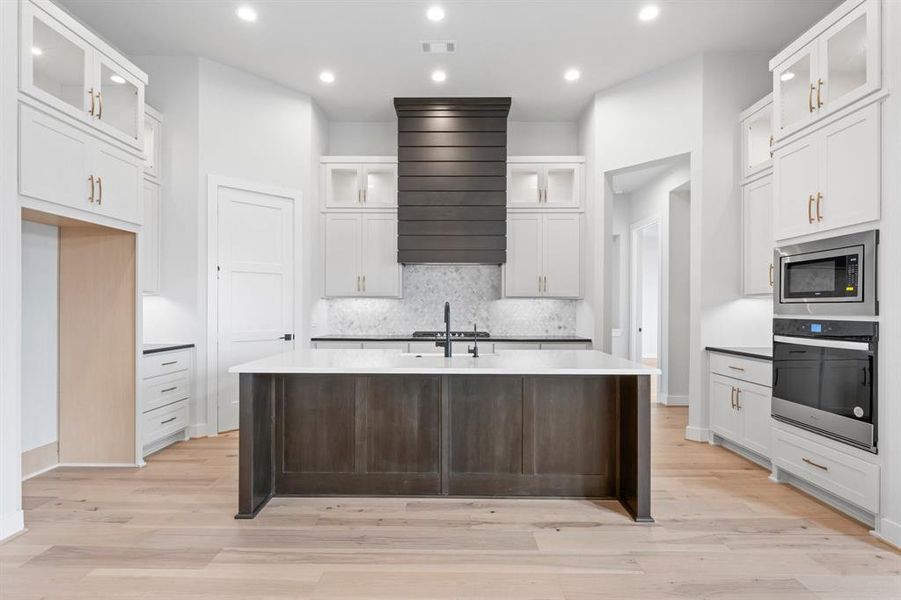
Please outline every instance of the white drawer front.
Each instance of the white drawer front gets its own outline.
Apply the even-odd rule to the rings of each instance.
[[[176,432],[188,427],[188,403],[185,399],[173,404],[153,410],[143,415],[143,422],[142,441],[144,446],[151,444]]]
[[[191,381],[188,372],[181,371],[174,374],[164,375],[144,380],[143,407],[143,413],[172,403],[179,400],[184,400],[190,396]]]
[[[772,362],[712,352],[709,355],[710,372],[745,381],[772,388]]]
[[[879,466],[875,465],[775,427],[773,431],[773,461],[775,465],[847,501],[873,513],[878,512],[879,500]]]
[[[191,359],[192,357],[190,349],[183,350],[150,354],[144,356],[144,369],[143,378],[148,378],[171,373],[188,370],[191,366]]]

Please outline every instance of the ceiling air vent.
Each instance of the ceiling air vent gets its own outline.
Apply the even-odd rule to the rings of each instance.
[[[420,44],[421,52],[424,54],[446,54],[455,53],[456,49],[456,42],[451,40],[433,40],[429,41],[421,41]]]

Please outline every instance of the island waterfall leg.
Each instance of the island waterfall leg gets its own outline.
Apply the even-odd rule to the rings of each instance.
[[[240,374],[239,389],[240,402],[239,407],[239,494],[237,519],[252,519],[266,504],[274,494],[274,470],[275,398],[276,386],[282,380],[275,375],[267,374]]]
[[[645,375],[619,377],[619,428],[620,459],[618,463],[619,473],[617,487],[619,500],[636,522],[653,522],[650,511],[650,376]]]

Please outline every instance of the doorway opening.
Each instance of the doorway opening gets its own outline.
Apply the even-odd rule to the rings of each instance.
[[[631,275],[630,294],[631,303],[630,346],[632,360],[654,367],[659,367],[660,295],[661,288],[660,281],[661,246],[660,241],[660,221],[657,216],[631,225],[630,271]],[[652,377],[651,392],[653,397],[658,397],[658,377]]]

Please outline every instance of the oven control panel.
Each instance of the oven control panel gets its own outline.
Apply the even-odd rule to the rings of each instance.
[[[878,336],[878,323],[874,321],[811,320],[801,319],[777,319],[773,320],[773,329],[774,335],[805,337],[819,337],[839,339],[858,339],[875,340]]]

